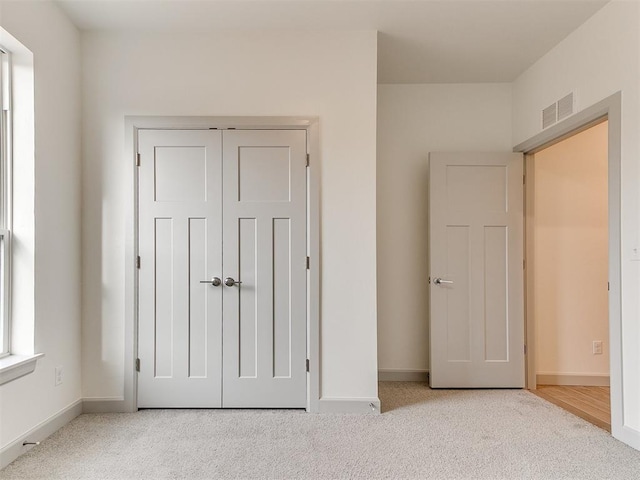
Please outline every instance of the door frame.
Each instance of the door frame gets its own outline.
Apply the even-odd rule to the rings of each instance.
[[[608,236],[609,312],[610,372],[611,412],[611,420],[612,434],[617,438],[624,427],[623,408],[622,355],[621,276],[621,145],[622,141],[621,92],[616,93],[566,119],[514,147],[512,151],[524,153],[525,157],[525,168],[528,176],[532,162],[526,160],[537,152],[583,131],[608,119]],[[525,343],[527,353],[525,357],[527,389],[535,389],[536,383],[535,360],[535,324],[533,315],[532,286],[527,281],[528,264],[523,273],[525,277]],[[528,240],[531,233],[525,229],[525,256],[528,262],[532,257],[531,244]],[[531,186],[528,178],[525,183],[525,219],[531,199],[526,194],[526,188]]]
[[[144,129],[207,130],[211,129],[282,130],[307,130],[307,153],[310,160],[307,170],[307,251],[310,258],[310,267],[307,272],[307,357],[309,361],[309,370],[307,376],[307,412],[318,412],[320,395],[320,256],[320,195],[319,132],[319,117],[290,117],[268,116],[263,117],[199,116],[125,116],[125,160],[130,166],[127,170],[127,182],[131,192],[126,202],[125,251],[125,319],[124,357],[125,361],[123,411],[137,412],[137,382],[136,361],[138,354],[138,270],[136,264],[138,252],[138,169],[137,165],[138,143],[138,131]]]

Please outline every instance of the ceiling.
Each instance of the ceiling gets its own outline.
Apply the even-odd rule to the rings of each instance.
[[[451,83],[510,82],[606,4],[606,0],[207,0],[56,0],[81,30],[192,31],[243,29],[330,30],[375,30],[379,32],[378,55],[378,83]]]

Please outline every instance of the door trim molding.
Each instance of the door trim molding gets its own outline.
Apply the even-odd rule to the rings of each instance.
[[[622,439],[629,436],[624,425],[624,405],[622,375],[622,334],[621,297],[621,195],[622,93],[619,91],[612,95],[564,120],[514,147],[513,151],[530,155],[589,128],[608,119],[608,224],[609,232],[609,318],[611,417],[612,435],[617,438]],[[536,375],[535,368],[535,326],[532,321],[532,316],[527,315],[526,325],[527,363],[527,388],[535,388]],[[525,311],[530,312],[530,304]]]
[[[127,179],[130,194],[126,206],[125,249],[125,306],[124,383],[123,410],[129,412],[137,411],[137,386],[135,364],[138,345],[137,331],[138,317],[138,271],[136,267],[136,260],[138,253],[138,169],[136,165],[138,131],[142,129],[191,129],[196,130],[219,129],[303,129],[307,131],[307,152],[310,156],[310,165],[307,170],[307,247],[310,260],[307,288],[307,353],[310,365],[307,380],[307,412],[318,412],[320,407],[320,330],[319,326],[320,310],[320,200],[319,129],[319,119],[315,117],[289,117],[267,116],[263,117],[219,116],[125,116],[125,160],[128,164]]]

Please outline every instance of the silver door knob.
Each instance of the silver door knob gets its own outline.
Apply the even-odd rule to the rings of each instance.
[[[216,287],[221,285],[222,282],[221,282],[220,278],[216,277],[214,277],[210,280],[201,281],[198,283],[209,283],[214,286]]]
[[[454,282],[450,280],[445,280],[441,278],[435,278],[434,280],[434,284],[438,285],[447,284],[453,284]]]
[[[243,283],[240,281],[236,281],[231,277],[226,277],[224,281],[224,284],[229,287],[231,287],[235,285]]]

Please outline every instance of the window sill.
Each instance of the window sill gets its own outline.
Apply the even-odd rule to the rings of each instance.
[[[21,377],[29,374],[35,371],[37,359],[43,357],[43,353],[32,355],[9,355],[0,359],[0,386]]]

